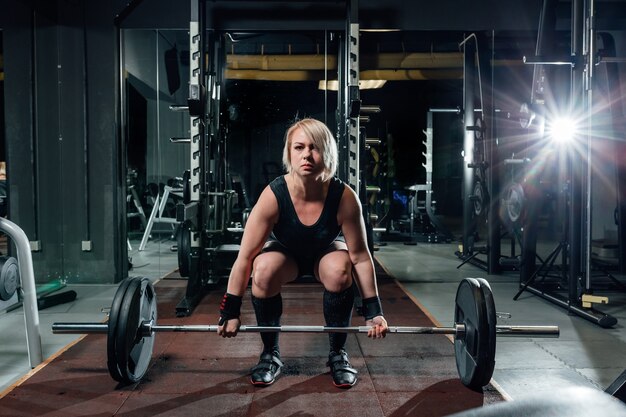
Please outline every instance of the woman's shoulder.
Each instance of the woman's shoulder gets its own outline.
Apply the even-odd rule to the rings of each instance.
[[[346,183],[342,181],[342,180],[335,176],[330,179],[330,188],[335,188],[335,189],[343,191],[345,189]]]
[[[268,184],[269,187],[273,187],[286,184],[286,182],[285,175],[280,175],[276,177]]]
[[[280,192],[287,186],[286,182],[285,177],[284,175],[280,175],[272,180],[266,187],[266,189],[269,189],[275,193]]]

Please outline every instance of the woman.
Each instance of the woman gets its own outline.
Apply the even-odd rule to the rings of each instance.
[[[308,118],[296,122],[287,130],[282,160],[288,174],[276,179],[262,192],[247,221],[238,256],[233,266],[220,310],[219,334],[224,337],[235,337],[240,324],[239,316],[242,297],[252,275],[252,301],[259,326],[279,326],[282,313],[281,286],[302,275],[313,274],[324,286],[323,308],[327,326],[345,327],[350,325],[354,299],[353,276],[363,297],[363,313],[369,326],[368,337],[384,338],[389,328],[383,314],[378,295],[373,261],[367,246],[360,201],[352,189],[334,177],[338,158],[337,144],[328,128],[318,120]],[[329,333],[330,349],[328,362],[335,386],[348,389],[357,382],[357,371],[351,367],[345,348],[347,333]],[[278,333],[261,333],[264,346],[259,362],[252,370],[251,381],[254,385],[265,386],[273,383],[282,366],[278,342]]]

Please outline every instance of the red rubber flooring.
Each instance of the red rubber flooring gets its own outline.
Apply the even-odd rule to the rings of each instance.
[[[156,338],[152,365],[142,381],[134,385],[121,387],[108,374],[106,363],[106,339],[104,335],[89,335],[52,361],[0,400],[0,416],[79,416],[329,416],[441,416],[503,400],[500,394],[489,386],[481,394],[467,389],[459,381],[455,363],[453,344],[443,335],[390,335],[382,340],[372,340],[363,335],[349,334],[347,347],[353,365],[359,372],[359,382],[350,390],[341,390],[334,387],[326,365],[328,342],[326,334],[281,334],[281,352],[285,366],[281,375],[273,385],[265,388],[255,388],[249,382],[247,372],[257,361],[262,346],[259,334],[241,334],[233,339],[223,339],[212,333],[159,333]],[[175,318],[175,307],[184,293],[186,280],[165,278],[157,284],[159,324],[216,324],[221,290],[208,294],[190,318]],[[316,283],[296,283],[283,287],[284,312],[283,324],[323,325],[322,286]],[[379,288],[386,317],[391,326],[433,326],[431,321],[395,282],[379,270]],[[244,324],[255,324],[250,299],[245,297],[242,318]],[[354,316],[353,325],[363,325],[362,318]]]

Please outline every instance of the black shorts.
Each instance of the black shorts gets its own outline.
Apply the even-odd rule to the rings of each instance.
[[[275,251],[280,252],[290,257],[296,261],[298,268],[298,275],[300,276],[309,275],[314,276],[314,269],[315,263],[325,255],[336,250],[347,250],[347,248],[343,249],[342,247],[345,247],[345,239],[341,234],[329,245],[323,250],[319,251],[316,253],[298,254],[285,246],[273,236],[270,236],[264,246],[261,252],[262,253]],[[340,246],[336,244],[340,242]]]

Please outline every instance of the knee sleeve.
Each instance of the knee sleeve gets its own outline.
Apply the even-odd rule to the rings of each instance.
[[[267,298],[258,298],[252,295],[252,304],[254,308],[258,326],[279,326],[283,308],[282,307],[282,297],[280,293],[275,296]],[[262,332],[261,336],[264,346],[264,352],[279,355],[279,348],[278,344],[279,334],[278,332]]]
[[[324,316],[326,321],[326,325],[332,327],[346,327],[350,325],[354,301],[354,289],[350,287],[345,290],[337,293],[324,290],[323,304]],[[347,337],[347,333],[329,333],[330,351],[338,352],[344,347]]]

